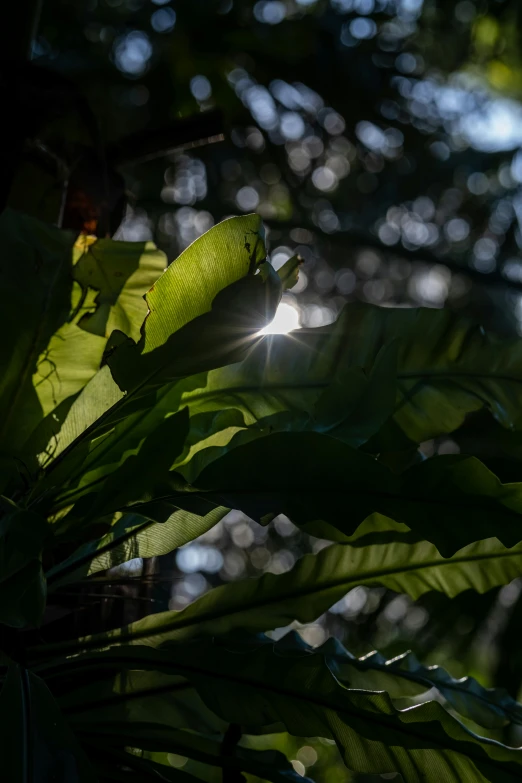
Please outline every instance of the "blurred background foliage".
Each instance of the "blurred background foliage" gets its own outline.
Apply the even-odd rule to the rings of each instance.
[[[522,335],[522,4],[516,0],[190,0],[45,0],[33,55],[36,63],[70,78],[83,91],[117,160],[124,137],[217,109],[222,112],[224,139],[185,145],[164,155],[120,165],[128,203],[117,237],[132,240],[154,239],[172,259],[200,234],[228,215],[256,211],[265,219],[274,267],[297,252],[304,260],[298,285],[285,295],[275,329],[329,324],[346,302],[361,300],[382,306],[458,307],[499,332]],[[522,674],[518,632],[522,611],[522,579],[483,596],[465,593],[452,601],[436,593],[417,601],[376,588],[357,587],[316,623],[300,630],[306,642],[316,645],[332,633],[359,656],[376,647],[388,657],[411,647],[425,662],[436,661],[458,676],[468,672],[485,684],[503,686],[520,697]],[[234,512],[205,536],[146,568],[156,609],[181,608],[216,584],[264,572],[283,573],[305,552],[316,551],[325,544],[302,533],[283,517],[263,528]],[[279,738],[297,770],[329,783],[348,780],[330,744]],[[426,454],[465,451],[467,438],[481,439],[481,428],[422,446]],[[92,591],[83,601],[103,602],[109,614],[114,603],[107,593],[135,589],[121,586]],[[119,568],[132,580],[144,567],[140,560]],[[482,454],[488,456],[487,433],[481,442]],[[187,763],[178,757],[171,760],[176,767]],[[502,737],[520,744],[520,736]]]

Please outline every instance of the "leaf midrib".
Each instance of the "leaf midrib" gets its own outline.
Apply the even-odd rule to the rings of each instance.
[[[181,630],[192,625],[198,625],[263,607],[324,592],[340,587],[344,584],[359,584],[383,577],[438,567],[450,566],[462,563],[469,563],[513,557],[522,558],[522,551],[512,552],[508,550],[494,555],[488,554],[465,556],[449,559],[431,560],[424,563],[378,569],[367,572],[365,576],[339,577],[328,582],[319,589],[315,586],[308,586],[290,591],[283,596],[281,593],[274,594],[272,598],[255,599],[247,604],[219,611],[212,609],[196,616],[183,618],[160,627],[153,631],[144,629],[142,632],[109,638],[105,635],[94,637],[82,644],[72,643],[69,647],[65,641],[57,648],[64,652],[77,649],[88,650],[110,644],[120,645],[135,640],[158,636],[173,630]],[[34,653],[56,650],[54,644],[44,648],[39,647],[33,648]],[[329,547],[323,551],[328,552]],[[341,544],[332,546],[344,546]]]

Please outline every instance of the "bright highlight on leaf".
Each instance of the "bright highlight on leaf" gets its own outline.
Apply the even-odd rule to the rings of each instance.
[[[287,334],[300,327],[300,321],[299,312],[296,307],[286,302],[281,302],[277,310],[273,321],[261,330],[260,334]]]

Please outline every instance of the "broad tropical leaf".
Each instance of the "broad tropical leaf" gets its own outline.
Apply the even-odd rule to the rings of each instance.
[[[364,687],[374,690],[386,690],[392,698],[400,699],[436,689],[456,712],[482,726],[492,729],[498,729],[511,722],[522,725],[522,706],[511,697],[504,688],[484,688],[473,677],[454,678],[441,666],[426,666],[419,662],[413,653],[408,652],[388,660],[377,651],[361,658],[356,658],[342,648],[335,639],[330,639],[323,647],[324,651],[329,650],[338,665],[337,675],[341,681],[349,687],[356,688],[360,684]]]
[[[166,271],[146,297],[149,313],[144,325],[142,338],[137,346],[133,341],[116,340],[107,360],[116,381],[122,390],[133,391],[154,387],[178,378],[238,360],[256,343],[258,332],[273,316],[281,295],[281,280],[270,265],[263,262],[266,256],[262,223],[258,215],[249,215],[220,222],[188,247]]]
[[[37,367],[33,377],[33,384],[41,406],[41,416],[45,417],[56,409],[59,404],[81,391],[99,370],[106,344],[106,339],[86,332],[74,324],[66,323],[52,336],[46,348],[39,357]]]
[[[450,558],[443,558],[432,544],[425,541],[414,543],[398,540],[360,546],[357,540],[350,544],[333,544],[317,553],[303,556],[289,572],[280,575],[266,574],[259,578],[242,581],[240,590],[235,582],[215,588],[182,610],[157,613],[125,627],[77,641],[65,642],[57,647],[66,652],[118,644],[133,644],[159,646],[167,642],[187,640],[195,636],[213,636],[242,629],[254,632],[271,630],[289,625],[295,620],[305,623],[313,621],[357,585],[382,586],[399,593],[405,593],[415,600],[432,590],[453,597],[470,588],[482,594],[496,586],[507,584],[522,571],[522,544],[508,550],[494,538],[470,545]],[[54,648],[41,648],[41,654],[51,653]],[[372,525],[369,519],[364,527],[369,530]]]
[[[319,343],[313,334],[314,330],[304,331],[293,336],[277,335],[265,337],[243,362],[211,371],[205,375],[193,377],[179,384],[180,404],[188,405],[191,417],[191,431],[183,464],[177,467],[189,480],[194,479],[207,463],[222,455],[230,448],[276,431],[315,431],[327,433],[357,448],[378,430],[392,412],[395,398],[396,348],[393,344],[380,351],[373,365],[367,371],[360,367],[345,367],[338,363],[339,342],[328,335]]]
[[[51,569],[47,574],[48,584],[53,589],[100,571],[108,569],[137,557],[146,558],[167,554],[206,532],[216,524],[228,513],[229,509],[217,507],[203,517],[183,510],[173,511],[164,522],[129,514],[119,517],[108,533],[98,540],[89,542],[81,547],[68,558]]]
[[[62,529],[71,525],[86,524],[100,517],[107,516],[131,506],[139,501],[155,499],[155,488],[162,485],[169,473],[170,467],[181,452],[188,432],[188,413],[185,408],[164,420],[139,445],[134,453],[127,454],[121,464],[106,476],[104,472],[99,475],[85,475],[79,488],[80,498],[64,518],[58,523]]]
[[[494,783],[509,783],[522,779],[522,750],[508,748],[473,734],[435,702],[425,703],[402,711],[396,709],[387,693],[358,688],[353,690],[342,685],[335,675],[336,665],[322,650],[311,652],[300,645],[291,650],[288,641],[281,646],[264,638],[244,643],[209,640],[179,645],[160,651],[137,647],[120,649],[74,658],[63,666],[65,677],[76,671],[76,676],[89,677],[92,670],[104,668],[105,677],[76,692],[70,692],[60,701],[73,723],[84,727],[122,713],[134,698],[135,682],[140,683],[141,703],[148,701],[137,669],[156,669],[166,697],[169,689],[163,678],[168,671],[172,679],[171,689],[175,689],[175,675],[184,676],[194,685],[208,707],[227,722],[240,724],[246,732],[272,732],[280,727],[297,736],[321,736],[334,738],[349,768],[357,772],[374,773],[400,772],[406,783],[418,783],[419,778],[429,783],[467,783],[471,780]],[[152,675],[148,687],[157,693]],[[110,676],[110,668],[122,675]]]
[[[522,484],[501,484],[497,477],[475,458],[456,455],[439,456],[416,465],[398,475],[370,456],[354,449],[334,438],[314,433],[277,433],[233,449],[206,467],[194,482],[198,488],[206,491],[205,497],[219,505],[240,509],[255,520],[267,520],[282,512],[299,526],[323,520],[347,535],[351,535],[362,521],[375,512],[403,523],[433,543],[444,556],[450,556],[465,545],[495,535],[505,546],[512,546],[522,540]]]
[[[139,347],[128,341],[119,344],[109,356],[109,363],[114,372],[114,361],[126,372],[135,373],[137,385],[124,399],[104,370],[87,386],[41,452],[41,461],[50,465],[37,491],[47,495],[57,487],[60,492],[72,480],[71,490],[82,480],[84,486],[118,466],[124,454],[135,448],[153,427],[161,427],[163,420],[180,409],[180,395],[172,383],[158,385],[156,375],[184,375],[183,365],[195,361],[199,368],[219,364],[225,353],[231,362],[238,351],[240,356],[258,340],[257,333],[274,311],[280,296],[280,280],[269,264],[257,269],[265,253],[261,235],[254,242],[252,231],[261,232],[261,223],[256,215],[223,222],[198,240],[167,270],[150,295],[150,312]],[[175,308],[180,289],[186,298],[180,313]],[[231,280],[236,282],[211,299],[221,284]],[[237,252],[227,255],[227,249],[241,237]],[[142,357],[145,363],[152,361],[150,374],[139,366]],[[177,344],[181,354],[167,336],[181,336]],[[202,284],[206,285],[189,293],[188,284]],[[215,341],[216,357],[207,340]],[[197,336],[204,337],[207,343],[201,344]],[[157,300],[158,290],[162,291],[162,298]],[[239,332],[248,336],[238,340]],[[214,258],[214,270],[208,259]],[[196,318],[185,324],[185,318]],[[156,345],[163,338],[167,342]]]
[[[522,345],[520,340],[508,340],[486,332],[483,327],[449,310],[424,309],[384,308],[360,304],[348,304],[334,325],[324,328],[344,335],[344,349],[338,361],[354,366],[365,366],[372,363],[381,347],[393,340],[398,342],[397,399],[393,422],[405,436],[415,443],[456,430],[469,413],[485,408],[490,411],[500,423],[507,427],[519,426],[520,417],[520,393],[522,381]],[[390,449],[389,440],[375,443],[374,447],[378,452],[383,442]]]
[[[147,305],[143,297],[155,283],[167,266],[166,255],[151,242],[127,242],[80,235],[75,245],[73,277],[80,285],[82,290],[79,302],[75,309],[75,320],[83,330],[107,338],[116,328],[135,340],[139,340],[141,327],[147,314]]]

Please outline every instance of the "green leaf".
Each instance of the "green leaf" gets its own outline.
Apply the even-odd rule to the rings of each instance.
[[[73,404],[55,440],[51,439],[48,446],[49,453],[43,451],[39,457],[47,467],[34,492],[35,502],[41,504],[48,514],[62,508],[69,508],[84,495],[92,491],[97,492],[103,488],[103,482],[115,471],[123,467],[126,459],[139,453],[146,443],[159,442],[164,453],[167,445],[163,434],[173,423],[168,420],[181,409],[177,403],[170,405],[168,399],[169,386],[165,387],[135,401],[125,399],[111,377],[108,368],[103,368],[88,385]],[[177,455],[172,452],[171,466]],[[114,401],[112,408],[108,407]]]
[[[512,546],[522,539],[522,484],[503,484],[476,458],[457,455],[440,456],[423,462],[398,475],[371,457],[331,437],[314,433],[277,433],[233,449],[206,467],[195,482],[198,488],[205,491],[205,497],[219,505],[240,509],[253,519],[264,521],[283,512],[298,526],[323,521],[350,536],[364,519],[376,512],[402,523],[432,542],[444,556],[450,556],[466,544],[495,535],[505,546]]]
[[[171,394],[173,384],[163,384],[167,375],[184,376],[194,362],[198,370],[242,356],[259,338],[257,334],[275,308],[280,296],[280,282],[272,267],[263,263],[257,271],[258,262],[264,256],[264,246],[260,238],[251,245],[253,229],[261,230],[260,220],[256,215],[225,221],[195,243],[168,269],[149,295],[151,312],[146,322],[144,336],[138,347],[131,341],[113,340],[114,352],[107,357],[113,373],[116,364],[134,377],[136,384],[124,400],[109,382],[106,374],[95,379],[73,405],[68,415],[47,440],[46,448],[41,453],[42,461],[49,466],[36,494],[48,494],[55,488],[63,489],[72,476],[73,486],[82,479],[82,473],[107,472],[108,465],[117,466],[125,452],[136,447],[136,441],[148,434],[151,426],[159,426],[164,418],[180,409],[180,393]],[[219,262],[217,272],[209,263],[208,249],[213,247]],[[235,283],[222,291],[212,301],[212,296],[222,283],[239,276]],[[240,250],[227,255],[226,248],[241,238]],[[156,346],[161,355],[156,354],[155,340],[164,338],[169,344]],[[182,293],[184,303],[179,313],[175,308]],[[183,325],[184,319],[194,316],[194,320]],[[258,273],[240,277],[251,272],[252,266]],[[193,291],[189,291],[190,285],[200,285]],[[170,344],[169,334],[178,341]],[[250,250],[244,248],[245,236]],[[201,310],[213,310],[196,316]],[[238,340],[239,332],[247,336]],[[106,398],[115,404],[105,404]],[[143,361],[151,371],[139,363]]]
[[[522,346],[520,340],[511,340],[488,333],[481,326],[450,310],[391,308],[383,308],[360,304],[348,304],[330,330],[344,335],[345,343],[338,361],[354,366],[371,364],[381,347],[393,340],[398,341],[397,402],[392,421],[407,438],[416,443],[456,430],[468,414],[484,408],[490,411],[500,423],[507,427],[519,426],[521,420],[520,395],[522,380]],[[378,452],[381,446],[377,440],[373,448]]]
[[[178,378],[238,360],[256,343],[259,330],[272,318],[281,295],[281,281],[271,266],[262,262],[266,255],[261,218],[255,214],[222,221],[189,246],[166,271],[147,295],[146,300],[150,311],[144,325],[142,338],[139,344],[127,340],[114,345],[114,349],[108,352],[107,360],[116,381],[122,390],[129,391],[153,387]]]
[[[213,302],[218,294],[233,283],[255,272],[266,256],[264,241],[264,231],[261,219],[258,215],[251,214],[222,221],[193,242],[170,266],[147,294],[146,300],[150,313],[145,324],[144,332],[143,353],[147,353],[162,345],[169,336],[197,317],[210,311]]]
[[[116,470],[91,482],[86,479],[87,487],[94,490],[83,495],[59,524],[64,527],[80,522],[86,524],[97,518],[122,510],[139,501],[154,499],[154,487],[162,483],[168,475],[171,466],[181,451],[188,432],[189,423],[187,409],[181,411],[163,420],[140,444],[135,454],[131,453]]]
[[[337,341],[328,337],[318,341],[312,330],[305,332],[294,335],[276,335],[264,338],[243,362],[211,371],[205,375],[193,377],[179,384],[180,404],[187,405],[191,416],[191,430],[188,441],[189,448],[177,468],[189,480],[193,480],[206,465],[231,449],[277,431],[315,431],[327,433],[354,446],[359,446],[378,430],[392,412],[395,398],[396,345],[381,349],[371,369],[345,368],[337,364],[336,357],[339,347]]]
[[[373,690],[386,690],[392,698],[401,699],[436,689],[456,712],[482,726],[492,729],[497,729],[511,723],[522,725],[522,706],[511,697],[505,689],[497,688],[484,688],[472,676],[456,679],[440,666],[425,666],[419,662],[413,653],[408,652],[388,660],[377,651],[361,658],[356,658],[347,651],[342,649],[335,639],[330,639],[323,647],[324,651],[328,649],[338,664],[337,675],[342,682],[350,687],[355,688],[360,685]]]
[[[60,404],[79,392],[99,369],[107,341],[108,330],[117,325],[136,336],[148,310],[142,296],[164,267],[164,257],[150,245],[99,240],[85,250],[90,240],[84,237],[77,246],[74,235],[7,209],[0,218],[0,236],[7,263],[3,272],[2,285],[4,304],[0,326],[10,337],[0,349],[1,382],[0,387],[0,407],[3,413],[0,429],[0,449],[7,453],[20,453],[24,446],[24,458],[32,459],[35,455],[27,441],[43,419],[53,413]],[[73,274],[84,287],[91,284],[99,288],[98,296],[91,296],[87,313],[78,326],[75,322],[87,304],[74,285]],[[51,421],[47,444],[56,430]]]
[[[124,395],[114,381],[108,367],[104,365],[85,386],[79,395],[67,408],[62,416],[57,415],[61,412],[55,408],[52,417],[48,415],[27,445],[27,450],[36,452],[40,463],[43,467],[47,467],[66,449],[71,449],[72,444],[84,434],[96,429],[99,421],[116,403],[121,401]],[[70,462],[77,466],[85,456],[85,448],[77,450]],[[64,471],[62,468],[62,475],[67,475],[68,465]]]
[[[278,269],[278,274],[281,280],[283,291],[285,290],[292,289],[297,284],[299,277],[299,267],[303,264],[303,260],[299,255],[294,255],[284,263],[282,267]]]
[[[13,663],[9,668],[6,679],[0,694],[0,715],[2,719],[2,731],[0,735],[0,750],[3,780],[24,783],[46,783],[51,780],[55,783],[96,783],[96,777],[43,680],[21,667]]]
[[[102,570],[108,569],[137,557],[146,558],[167,554],[206,532],[216,524],[228,513],[229,509],[217,507],[203,517],[180,509],[170,514],[166,521],[159,522],[136,515],[128,514],[118,519],[108,533],[98,540],[89,542],[78,549],[72,555],[55,566],[48,572],[47,578],[50,589],[54,590],[59,587]]]
[[[111,644],[134,644],[159,646],[167,642],[188,640],[192,637],[220,635],[240,629],[257,632],[286,626],[296,620],[302,623],[312,622],[358,585],[382,586],[399,593],[405,593],[415,600],[428,592],[438,591],[452,598],[470,588],[480,593],[508,583],[520,574],[522,567],[522,544],[508,550],[494,538],[470,545],[450,558],[443,558],[432,544],[422,541],[412,544],[405,540],[384,541],[360,546],[357,540],[350,544],[333,544],[317,553],[303,556],[290,571],[280,575],[266,574],[259,578],[243,581],[239,590],[237,583],[226,584],[213,589],[182,610],[156,613],[122,628],[59,645],[65,652],[105,647]],[[364,525],[365,531],[378,526],[379,520],[371,517]],[[46,646],[40,650],[47,655],[55,648]],[[369,539],[361,535],[361,544]]]
[[[82,390],[98,371],[106,344],[106,339],[84,331],[73,323],[67,323],[60,327],[50,340],[46,348],[39,357],[36,370],[33,376],[33,384],[41,406],[41,416],[45,417],[56,409],[59,404]]]
[[[132,671],[123,671],[120,677],[113,674],[123,668],[106,659],[97,671],[92,667],[92,660],[87,661],[73,671],[64,666],[65,659],[54,659],[52,666],[46,666],[41,675],[54,686],[63,689],[59,704],[76,734],[92,731],[102,724],[125,723],[131,733],[134,725],[159,724],[175,729],[182,729],[216,737],[224,734],[228,724],[208,708],[192,684],[184,677],[179,675],[169,666],[156,671],[154,666],[143,666],[141,658]],[[121,694],[124,698],[115,698],[115,694]]]
[[[135,696],[134,686],[136,670],[155,668],[160,683],[167,672],[184,676],[194,685],[208,707],[227,722],[240,724],[246,733],[285,730],[297,736],[319,736],[334,738],[348,767],[357,772],[384,774],[399,771],[407,783],[418,783],[420,778],[427,783],[467,783],[471,780],[494,783],[509,783],[522,779],[522,750],[508,748],[497,742],[477,736],[448,714],[438,702],[428,702],[402,711],[396,709],[387,693],[344,687],[335,676],[336,664],[321,649],[311,652],[300,644],[292,649],[287,640],[282,646],[265,638],[238,643],[232,641],[200,640],[160,651],[147,648],[123,648],[71,659],[63,667],[84,676],[103,667],[107,683],[99,689],[97,681],[90,682],[90,691],[69,692],[63,701],[65,709],[82,727],[102,719],[102,715],[130,706]],[[123,674],[114,678],[109,675],[110,666]],[[149,688],[154,689],[154,677],[150,677]],[[107,697],[109,683],[113,693]],[[147,700],[143,690],[140,699]]]
[[[0,285],[2,292],[2,305],[0,317],[0,327],[4,337],[0,346],[0,407],[2,414],[0,425],[0,452],[11,453],[18,451],[42,417],[42,407],[37,392],[33,386],[32,377],[37,371],[40,356],[45,351],[52,336],[67,320],[70,308],[71,285],[71,257],[74,236],[7,208],[0,216],[0,238],[4,260],[0,274]]]
[[[140,338],[140,330],[147,314],[147,305],[143,297],[156,281],[167,266],[166,255],[151,242],[129,242],[82,236],[75,244],[73,277],[82,287],[82,298],[77,308],[76,319],[81,329],[108,339],[113,330],[118,329],[136,341]]]

